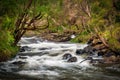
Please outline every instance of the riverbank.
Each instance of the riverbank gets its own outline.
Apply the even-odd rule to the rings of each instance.
[[[77,51],[78,56],[79,55],[86,54],[91,55],[95,55],[97,57],[102,57],[99,59],[95,59],[91,57],[91,58],[88,59],[91,60],[91,64],[95,65],[96,66],[111,66],[116,64],[120,64],[120,52],[116,51],[114,51],[109,47],[111,46],[104,45],[106,44],[102,41],[101,40],[96,34],[96,36],[92,36],[87,43],[88,45],[88,46],[81,50],[82,49],[78,50]]]

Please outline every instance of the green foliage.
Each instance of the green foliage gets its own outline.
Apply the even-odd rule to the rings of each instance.
[[[51,31],[49,32],[56,33],[57,31],[57,27],[51,26],[47,29]]]
[[[12,46],[13,41],[14,41],[13,37],[10,32],[11,31],[6,30],[2,30],[1,32],[0,30],[0,53],[1,51],[0,56],[0,61],[3,61],[8,59],[12,57],[16,54],[17,48],[14,46]]]
[[[63,32],[63,28],[60,26],[57,27],[58,32]]]
[[[11,34],[13,34],[14,26],[13,27],[14,23],[14,19],[11,18],[7,16],[6,15],[3,19],[3,21],[0,27],[1,31],[0,29],[0,53],[1,51],[0,56],[0,62],[3,61],[4,61],[12,57],[16,54],[17,50],[18,50],[17,47],[13,46],[12,45],[14,41],[13,35]]]
[[[86,31],[83,32],[76,36],[76,38],[72,39],[71,42],[76,42],[79,43],[77,42],[82,43],[86,43],[90,37],[91,35]]]
[[[4,30],[10,30],[10,31],[14,29],[14,18],[11,18],[7,16],[4,16],[4,17],[1,29]]]
[[[120,27],[117,27],[113,29],[112,32],[112,37],[119,41],[120,37]]]
[[[0,16],[7,14],[7,15],[10,14],[8,15],[13,15],[15,12],[15,8],[16,10],[17,5],[15,0],[0,0]]]
[[[115,51],[116,51],[120,50],[120,42],[119,42],[114,38],[110,38],[108,42],[110,46],[111,49]]]

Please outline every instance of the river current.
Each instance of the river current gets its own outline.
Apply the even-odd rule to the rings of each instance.
[[[52,42],[45,40],[43,40],[37,37],[22,37],[22,38],[18,44],[18,46],[25,47],[27,46],[26,50],[18,53],[15,58],[12,59],[6,62],[0,63],[0,80],[120,80],[120,70],[113,67],[104,67],[106,68],[92,66],[89,62],[89,60],[87,60],[81,63],[80,62],[84,60],[84,55],[80,56],[76,55],[76,50],[78,49],[82,49],[88,45],[86,44],[81,44],[66,42],[60,43],[56,42]],[[65,60],[63,60],[62,56],[67,53],[69,53],[78,58],[77,62],[68,62]]]

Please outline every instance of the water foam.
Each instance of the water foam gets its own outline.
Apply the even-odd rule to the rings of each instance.
[[[31,48],[31,51],[27,51],[20,53],[19,54],[16,58],[8,62],[9,64],[15,62],[15,61],[19,61],[26,62],[23,66],[22,64],[21,70],[17,72],[18,74],[33,75],[41,75],[45,74],[48,75],[52,75],[56,76],[59,75],[60,71],[62,70],[59,70],[59,72],[50,70],[51,69],[56,69],[56,68],[64,70],[67,69],[75,69],[76,66],[77,68],[84,67],[90,67],[89,62],[85,61],[85,62],[80,64],[80,62],[84,59],[80,56],[75,55],[76,49],[81,49],[85,47],[86,46],[88,45],[84,44],[77,44],[73,43],[75,44],[67,43],[57,43],[45,41],[41,42],[38,38],[34,37],[29,38],[23,37],[19,43],[20,46],[27,46]],[[69,53],[73,56],[77,57],[78,61],[76,62],[70,63],[62,59],[62,57],[65,53]],[[27,53],[27,55],[24,55],[25,59],[22,59],[18,57],[23,55],[20,54],[24,54]],[[42,54],[39,52],[45,53],[47,52],[48,54],[39,55],[37,54]],[[28,55],[32,54],[33,54],[33,53],[37,55],[31,56]],[[38,42],[34,43],[32,42],[35,42],[31,40],[35,40]],[[7,65],[10,66],[12,65]]]

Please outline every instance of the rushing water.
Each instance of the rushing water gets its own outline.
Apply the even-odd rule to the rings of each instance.
[[[36,37],[32,37],[26,38],[28,37],[23,37],[19,43],[18,44],[18,45],[23,46],[28,46],[29,48],[24,52],[19,52],[15,58],[6,62],[0,64],[0,80],[120,80],[120,70],[118,69],[113,70],[114,69],[112,67],[103,68],[97,67],[92,66],[89,62],[90,61],[85,61],[81,63],[80,62],[85,59],[83,59],[83,56],[79,56],[75,54],[76,50],[77,49],[81,49],[88,45],[84,44],[80,44],[66,43],[59,43],[44,41],[43,40]],[[68,61],[62,59],[62,57],[65,53],[69,53],[73,55],[71,56],[76,56],[78,60],[76,61],[78,62],[71,62],[73,63],[67,62]],[[111,69],[109,68],[112,68],[112,71]]]

